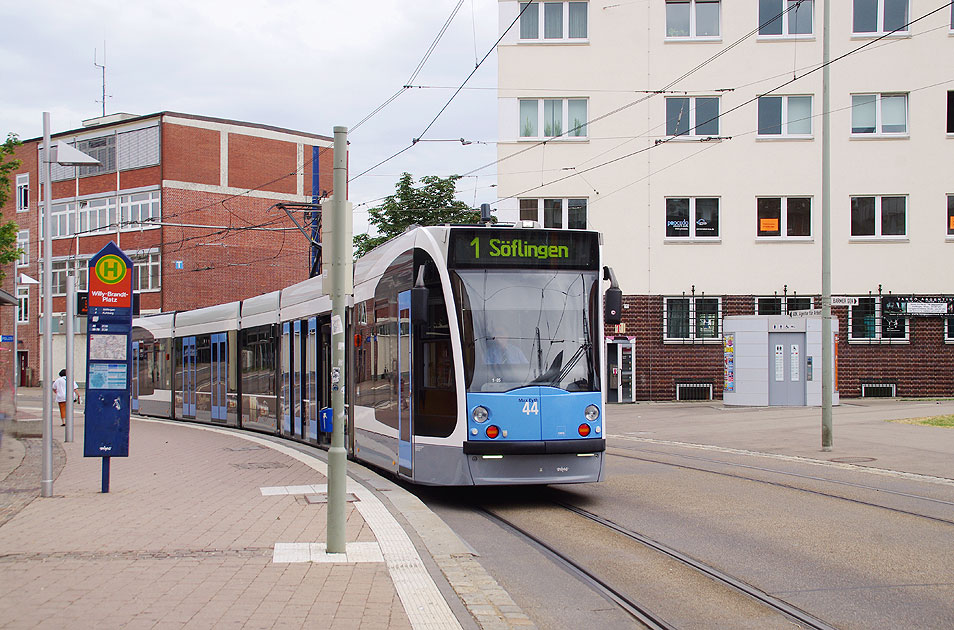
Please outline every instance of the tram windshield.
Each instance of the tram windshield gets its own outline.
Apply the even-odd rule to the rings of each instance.
[[[527,386],[551,386],[570,391],[599,391],[598,350],[595,346],[598,302],[598,277],[593,271],[479,270],[452,271],[453,282],[461,331],[467,391],[484,392],[504,392]]]

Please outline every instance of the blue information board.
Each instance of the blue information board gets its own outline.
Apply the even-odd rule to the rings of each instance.
[[[131,328],[133,307],[132,292],[133,262],[111,241],[89,261],[89,300],[88,319],[84,457],[127,457],[129,448],[130,402],[130,387],[132,372]],[[104,471],[104,491],[109,486]]]

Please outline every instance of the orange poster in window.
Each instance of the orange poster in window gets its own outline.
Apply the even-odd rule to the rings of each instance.
[[[951,216],[949,219],[949,227],[950,231],[954,231],[954,216]]]
[[[760,232],[779,232],[779,219],[760,219]]]

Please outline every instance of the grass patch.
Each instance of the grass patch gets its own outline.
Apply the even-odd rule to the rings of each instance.
[[[954,428],[954,415],[942,415],[940,416],[926,417],[891,420],[891,422],[898,423],[913,424],[929,426],[948,427]]]

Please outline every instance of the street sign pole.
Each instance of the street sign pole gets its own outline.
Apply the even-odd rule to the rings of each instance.
[[[132,278],[133,274],[133,263],[114,242],[110,242],[89,261],[89,287],[85,416],[84,457],[102,457],[102,493],[109,493],[110,458],[128,456],[130,415],[130,385],[132,380],[131,331],[133,304]]]

